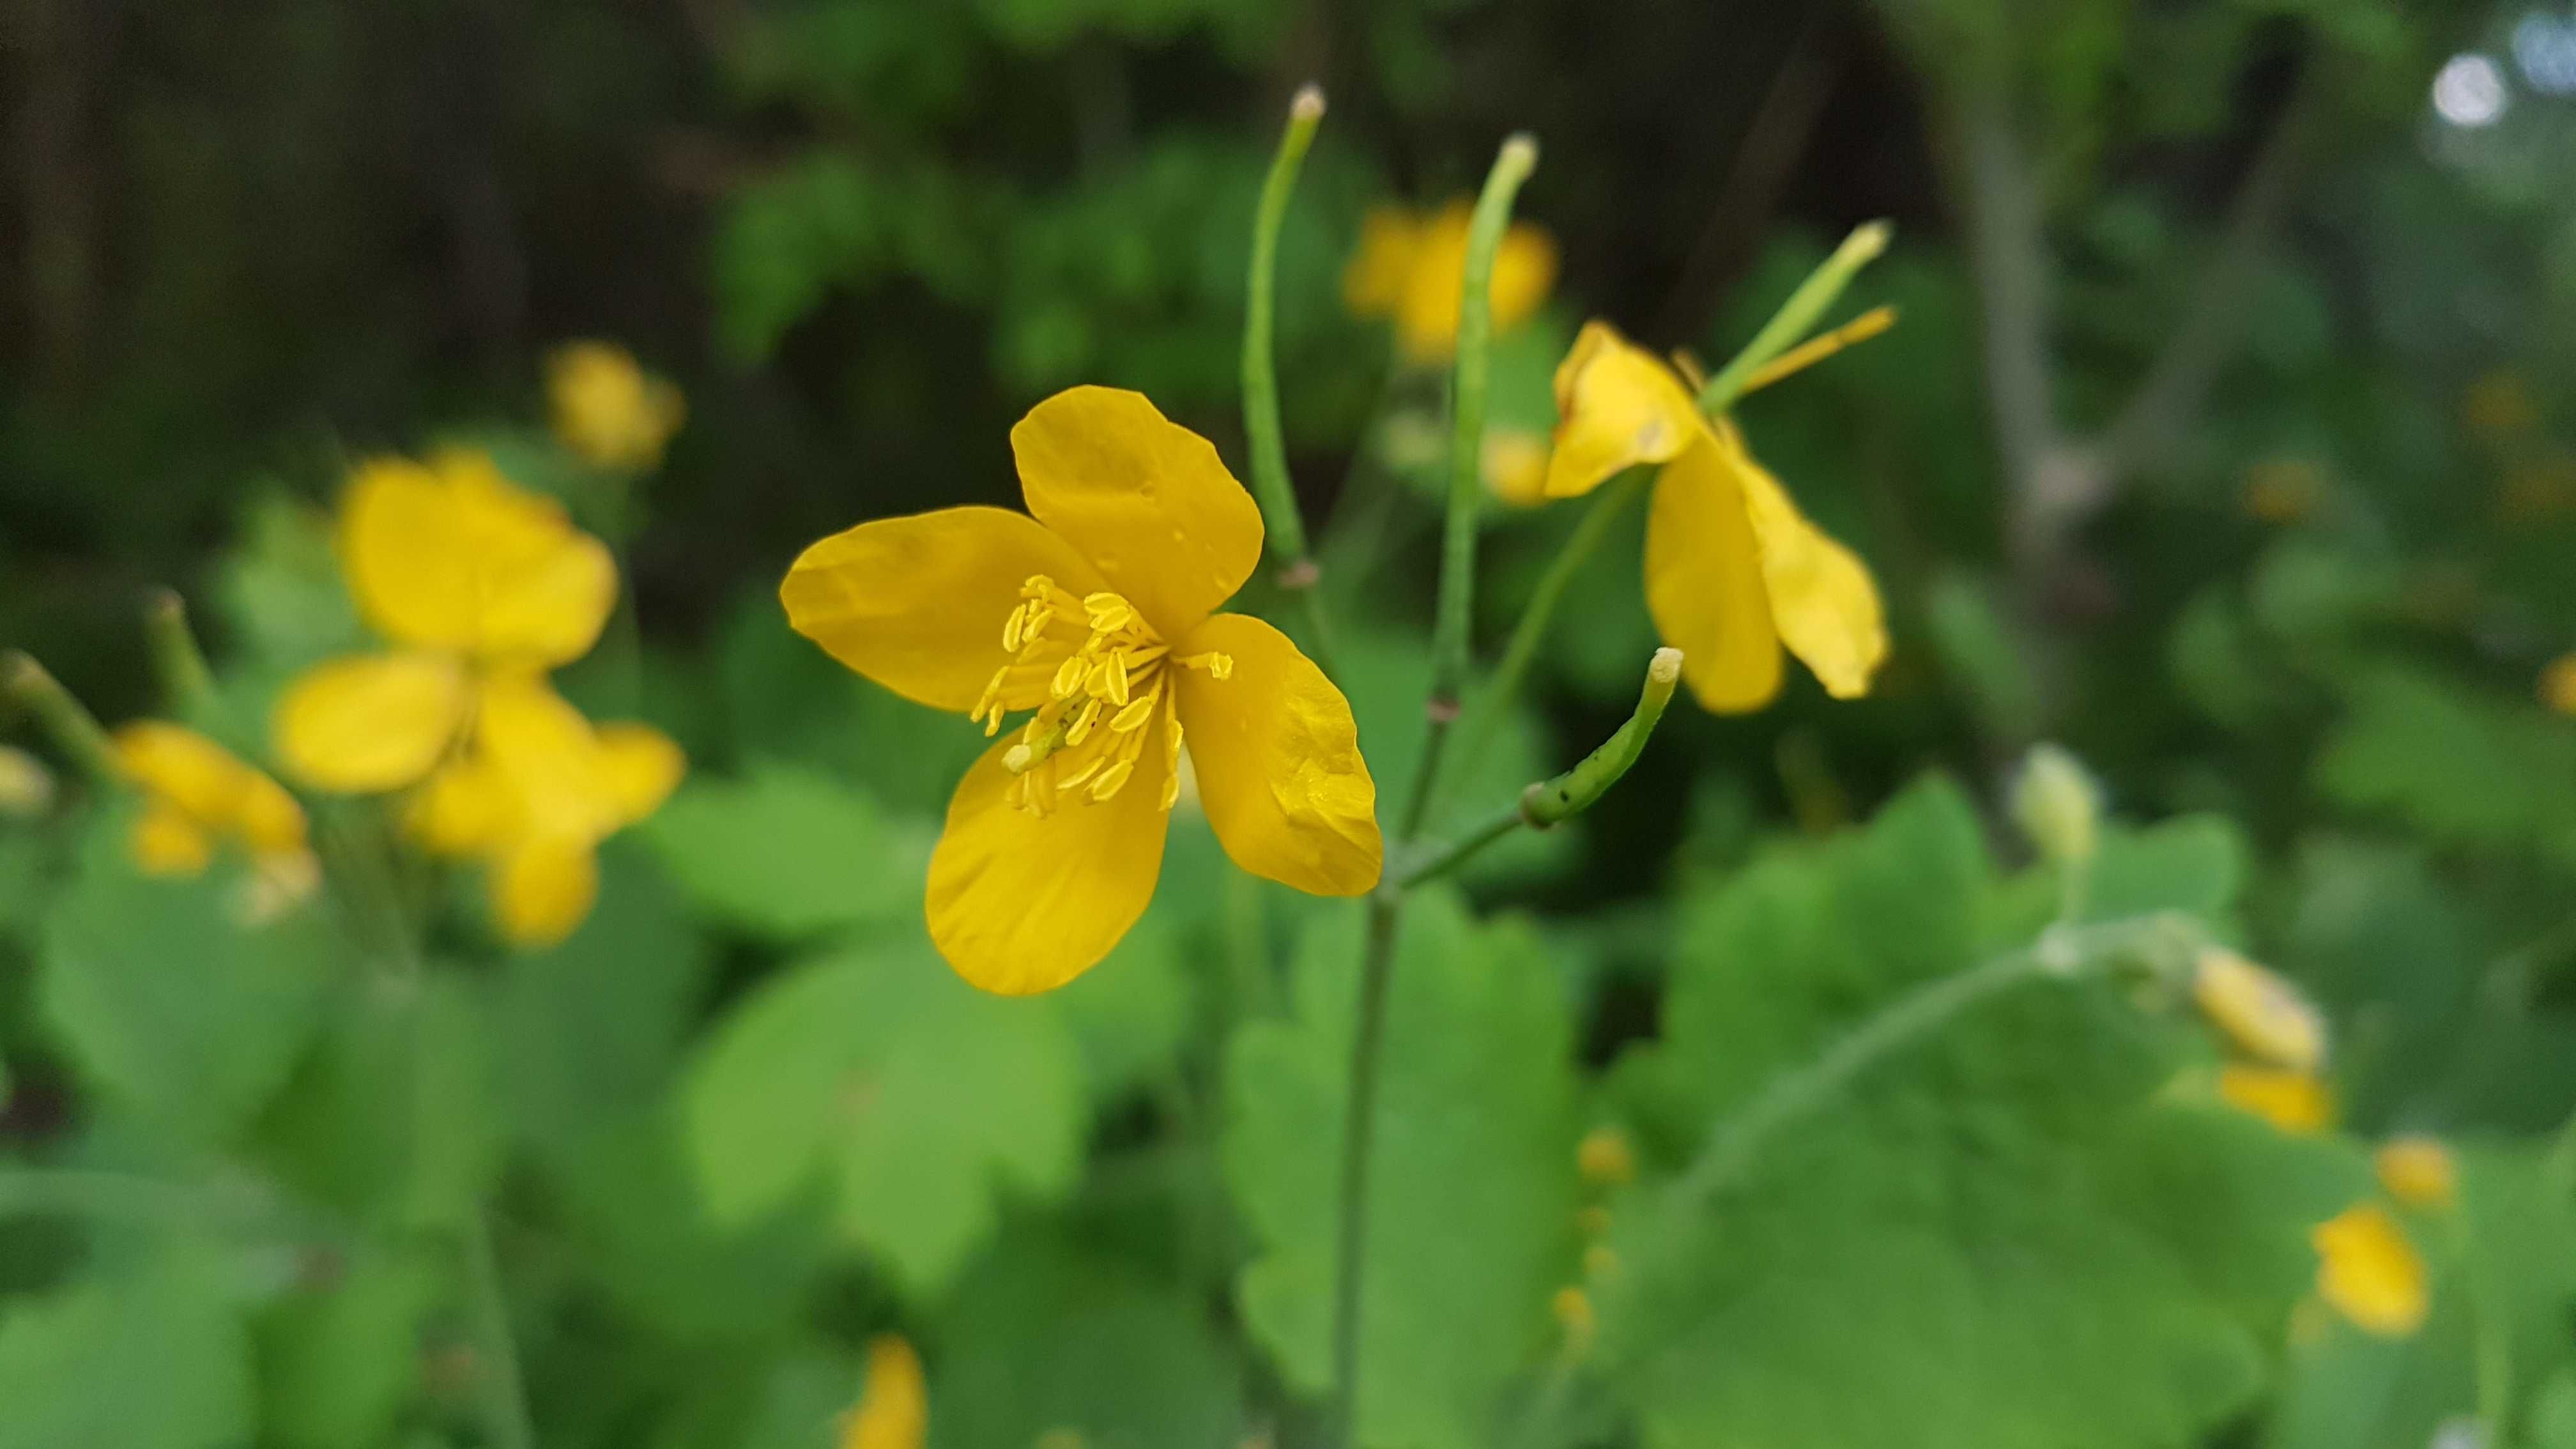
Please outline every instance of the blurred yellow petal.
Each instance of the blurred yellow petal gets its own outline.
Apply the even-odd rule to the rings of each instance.
[[[404,820],[409,831],[431,852],[449,856],[469,856],[490,853],[526,833],[518,800],[502,773],[489,760],[472,756],[438,769],[412,798]]]
[[[678,745],[659,730],[635,722],[614,722],[596,727],[599,773],[616,820],[621,826],[641,821],[660,809],[685,774],[686,760]]]
[[[1508,227],[1497,248],[1490,294],[1493,325],[1496,335],[1507,332],[1536,313],[1548,298],[1558,271],[1558,250],[1549,233],[1530,223],[1515,223]]]
[[[444,479],[429,467],[406,458],[368,460],[357,469],[341,502],[340,546],[349,588],[363,618],[379,634],[402,644],[465,651],[474,645],[478,632],[481,592],[473,539]]]
[[[2225,948],[2209,947],[2195,959],[2191,990],[2198,1009],[2240,1050],[2256,1060],[2296,1072],[2313,1073],[2324,1063],[2327,1040],[2324,1018],[2293,985],[2276,974]]]
[[[1555,374],[1554,387],[1559,416],[1544,488],[1550,498],[1585,494],[1628,466],[1668,461],[1702,439],[1707,431],[1693,396],[1665,364],[1633,345],[1605,322],[1587,322]]]
[[[308,840],[307,819],[299,803],[280,784],[265,774],[246,766],[231,825],[255,854],[294,855],[305,850]]]
[[[2262,1119],[2280,1131],[2295,1135],[2312,1135],[2326,1131],[2333,1125],[2335,1106],[2331,1092],[2321,1080],[2304,1072],[2276,1068],[2231,1064],[2220,1069],[2218,1095],[2229,1105]]]
[[[1005,798],[1015,778],[1003,758],[1020,744],[1007,736],[984,754],[959,784],[929,868],[925,908],[931,935],[944,956],[965,980],[985,990],[1013,996],[1061,987],[1101,960],[1144,912],[1159,874],[1169,816],[1161,806],[1166,757],[1159,727],[1151,724],[1136,776],[1104,802],[1080,792],[1064,792],[1045,815],[1031,815]]]
[[[1399,345],[1409,360],[1426,365],[1445,361],[1454,354],[1473,214],[1472,205],[1461,198],[1417,225],[1410,240],[1409,265],[1394,309]],[[1509,225],[1497,247],[1489,292],[1494,330],[1498,336],[1529,317],[1544,302],[1555,280],[1558,251],[1546,232],[1527,222]]]
[[[2555,657],[2542,671],[2538,688],[2539,698],[2546,707],[2559,714],[2576,718],[2576,651]]]
[[[147,874],[162,876],[193,876],[203,871],[212,859],[214,843],[208,832],[177,807],[166,803],[148,804],[133,826],[129,844],[134,863]]]
[[[1375,795],[1346,698],[1284,634],[1255,617],[1220,613],[1204,621],[1177,649],[1183,657],[1214,651],[1232,659],[1229,677],[1187,668],[1173,671],[1179,693],[1179,718],[1208,820],[1230,857],[1244,870],[1316,895],[1351,896],[1371,890],[1380,878],[1384,848],[1374,813]]]
[[[290,774],[316,788],[342,792],[382,792],[413,783],[430,773],[464,726],[473,691],[463,667],[452,657],[418,651],[414,653],[346,657],[319,665],[297,678],[279,701],[271,724],[276,753]]]
[[[974,709],[995,674],[1014,659],[1003,647],[1004,627],[1020,602],[1023,583],[1042,574],[1079,597],[1103,588],[1100,576],[1074,547],[1027,515],[992,507],[963,507],[862,524],[812,544],[797,559],[779,589],[791,625],[857,673],[920,704],[961,713]],[[1047,700],[1050,670],[1018,672],[998,697],[1008,711],[1030,709]]]
[[[233,820],[252,770],[229,751],[200,733],[166,721],[142,720],[120,726],[111,737],[122,769],[141,789],[207,828],[226,826]]]
[[[1408,209],[1380,205],[1365,215],[1359,243],[1342,276],[1344,304],[1355,317],[1372,318],[1392,316],[1400,305],[1412,271],[1419,231],[1417,221]]]
[[[615,563],[604,543],[574,527],[558,502],[512,485],[485,454],[457,450],[437,460],[471,555],[478,594],[470,649],[479,659],[513,668],[552,667],[580,658],[595,643],[618,598]]]
[[[2399,1136],[2384,1142],[2374,1155],[2374,1172],[2387,1195],[2404,1207],[2443,1210],[2453,1205],[2457,1194],[2457,1171],[2453,1156],[2442,1142],[2427,1136]]]
[[[1141,393],[1083,385],[1038,403],[1012,430],[1011,441],[1029,511],[1092,562],[1109,588],[1132,602],[1163,638],[1177,639],[1234,594],[1256,566],[1264,539],[1259,509],[1205,439],[1167,420]]]
[[[922,1367],[917,1354],[906,1340],[892,1335],[880,1335],[868,1343],[866,1372],[859,1401],[842,1421],[838,1449],[922,1449],[926,1439],[927,1399]]]
[[[521,842],[500,856],[491,884],[495,917],[505,938],[518,946],[545,947],[561,941],[583,922],[596,900],[599,876],[593,842],[587,839],[537,836]]]
[[[612,344],[583,340],[559,347],[546,361],[546,383],[554,431],[566,448],[594,467],[627,470],[646,469],[658,463],[665,445],[685,417],[685,405],[676,387],[645,372],[630,353]]]
[[[2363,1203],[2312,1229],[2312,1242],[2319,1256],[2318,1293],[2328,1304],[2364,1331],[2383,1337],[2408,1337],[2422,1326],[2429,1307],[2429,1283],[2424,1261],[2392,1216],[2376,1204]]]
[[[1497,426],[1489,429],[1480,453],[1480,475],[1490,496],[1508,506],[1518,508],[1534,507],[1549,501],[1545,489],[1551,450],[1544,436],[1521,429]]]
[[[1777,694],[1784,672],[1755,534],[1743,501],[1739,472],[1727,468],[1716,444],[1702,433],[1700,443],[1668,464],[1654,486],[1646,530],[1645,587],[1650,612],[1663,641],[1683,652],[1683,677],[1703,707],[1722,714],[1759,709]]]
[[[1883,608],[1873,579],[1858,557],[1806,520],[1779,484],[1747,451],[1731,423],[1721,419],[1712,424],[1720,463],[1736,476],[1756,540],[1772,619],[1782,643],[1805,663],[1832,696],[1845,699],[1864,695],[1888,648]]]

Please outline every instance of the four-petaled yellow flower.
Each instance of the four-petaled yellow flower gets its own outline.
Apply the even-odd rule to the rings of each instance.
[[[958,786],[930,864],[926,909],[931,936],[962,977],[987,990],[1017,995],[1056,988],[1101,960],[1141,914],[1155,889],[1186,736],[1203,806],[1220,843],[1243,869],[1318,895],[1357,896],[1377,884],[1383,857],[1373,789],[1346,698],[1282,633],[1251,616],[1216,612],[1256,567],[1264,536],[1259,511],[1210,446],[1131,392],[1080,386],[1037,405],[1010,434],[1029,514],[965,506],[860,525],[808,547],[785,578],[780,595],[792,625],[852,669],[914,701],[967,714],[996,735],[1010,712],[1035,714],[985,754]]]
[[[2317,1282],[2320,1297],[2362,1330],[2381,1337],[2404,1337],[2418,1330],[2426,1317],[2430,1295],[2425,1262],[2392,1215],[2373,1202],[2351,1208],[2312,1230],[2312,1242],[2320,1258]]]
[[[2426,1135],[2395,1136],[2381,1145],[2374,1155],[2374,1172],[2383,1190],[2402,1207],[2439,1210],[2453,1206],[2457,1193],[2457,1169],[2451,1153],[2443,1143]]]
[[[645,372],[630,353],[610,343],[581,340],[558,347],[546,361],[546,382],[555,434],[567,449],[594,467],[634,472],[647,470],[659,464],[665,445],[684,420],[686,404],[676,386]]]
[[[1393,206],[1375,208],[1366,216],[1359,245],[1343,275],[1344,303],[1355,316],[1392,318],[1403,357],[1416,364],[1438,364],[1454,354],[1472,214],[1472,206],[1462,198],[1428,215]],[[1529,223],[1513,223],[1506,230],[1497,247],[1489,296],[1497,336],[1532,315],[1547,298],[1557,272],[1557,248],[1547,232]]]
[[[2327,1037],[2323,1016],[2296,988],[2278,975],[2223,947],[2209,947],[2196,957],[2191,986],[2194,1001],[2207,1019],[2219,1028],[2237,1049],[2256,1060],[2299,1073],[2314,1073],[2325,1060]]]
[[[2221,1068],[2217,1085],[2218,1095],[2231,1106],[2262,1119],[2284,1133],[2307,1135],[2324,1132],[2332,1126],[2336,1108],[2330,1089],[2319,1078],[2302,1071],[2231,1063]]]
[[[927,1397],[921,1361],[910,1343],[897,1335],[880,1335],[868,1343],[865,1376],[859,1401],[841,1420],[838,1449],[922,1449],[926,1439]]]
[[[273,779],[202,734],[175,724],[148,720],[122,725],[112,737],[117,765],[144,796],[144,808],[134,825],[130,843],[133,860],[148,874],[194,877],[207,867],[221,841],[236,842],[250,854],[263,890],[283,900],[307,893],[319,880],[318,864],[309,848],[306,816],[297,801]]]
[[[1800,657],[1835,698],[1863,696],[1888,649],[1883,610],[1873,579],[1859,558],[1805,519],[1777,480],[1751,457],[1732,422],[1704,414],[1678,374],[1597,320],[1586,325],[1554,376],[1559,420],[1545,488],[1551,498],[1583,495],[1631,465],[1660,464],[1647,526],[1645,584],[1649,608],[1664,642],[1684,652],[1684,677],[1703,706],[1718,712],[1742,712],[1766,705],[1781,688],[1783,647]]]

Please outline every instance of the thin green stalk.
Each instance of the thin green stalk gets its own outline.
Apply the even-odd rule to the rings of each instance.
[[[1311,552],[1286,458],[1274,355],[1277,239],[1295,182],[1325,109],[1322,91],[1311,84],[1298,91],[1258,202],[1248,281],[1248,305],[1241,360],[1244,419],[1254,491],[1264,515],[1268,547],[1279,568],[1279,582],[1300,604],[1306,628],[1307,651],[1329,677],[1335,674],[1329,628],[1318,590],[1321,571]]]
[[[112,740],[93,715],[32,657],[20,651],[0,656],[0,687],[23,709],[32,714],[63,754],[101,783],[119,782],[124,778]]]
[[[1472,215],[1462,286],[1451,398],[1453,434],[1433,651],[1433,678],[1427,706],[1428,738],[1399,834],[1407,840],[1420,833],[1449,730],[1455,720],[1469,664],[1478,508],[1482,497],[1481,454],[1490,385],[1491,287],[1494,259],[1518,191],[1536,165],[1537,143],[1527,135],[1515,135],[1503,143]]]
[[[1764,365],[1802,339],[1837,298],[1854,275],[1886,249],[1892,229],[1886,221],[1872,221],[1853,230],[1830,257],[1800,285],[1753,339],[1702,388],[1698,401],[1704,412],[1723,412],[1745,391],[1750,378]]]
[[[1456,778],[1470,778],[1501,719],[1506,716],[1545,638],[1555,611],[1572,580],[1604,540],[1619,516],[1642,494],[1652,474],[1643,469],[1631,469],[1598,491],[1574,530],[1566,538],[1527,602],[1497,667],[1475,705],[1462,718],[1453,767]]]
[[[1388,892],[1371,897],[1352,1041],[1340,1169],[1333,1330],[1332,1398],[1327,1414],[1324,1443],[1334,1449],[1348,1449],[1353,1442],[1359,1366],[1360,1314],[1365,1255],[1367,1182],[1386,1003],[1401,905],[1400,894]]]
[[[218,699],[214,676],[188,622],[184,600],[175,590],[156,587],[146,599],[145,620],[150,651],[166,707],[181,718],[199,723],[218,706]]]
[[[522,1371],[509,1324],[488,1216],[479,1210],[469,1216],[462,1235],[472,1333],[478,1364],[477,1382],[487,1437],[494,1449],[533,1449],[537,1439],[528,1413]]]

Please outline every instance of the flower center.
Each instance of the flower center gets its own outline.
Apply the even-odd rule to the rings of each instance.
[[[1077,597],[1045,575],[1032,575],[1003,627],[1002,642],[1014,661],[997,670],[970,716],[984,723],[987,736],[998,734],[1005,714],[1004,692],[1023,695],[1042,678],[1048,698],[1023,725],[1003,761],[1015,777],[1006,795],[1012,805],[1036,816],[1051,813],[1061,794],[1078,791],[1090,803],[1111,800],[1132,779],[1158,717],[1163,727],[1164,776],[1160,809],[1169,810],[1177,798],[1182,729],[1178,716],[1175,668],[1206,670],[1216,680],[1231,677],[1232,657],[1215,651],[1178,658],[1127,599],[1108,591]]]

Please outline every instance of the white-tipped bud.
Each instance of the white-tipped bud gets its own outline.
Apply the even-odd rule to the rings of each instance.
[[[1864,223],[1849,234],[1838,250],[1840,259],[1847,264],[1855,266],[1870,262],[1884,253],[1892,239],[1892,223],[1884,219]]]
[[[2092,859],[2098,847],[2100,800],[2099,787],[2078,759],[2070,752],[2052,743],[2041,743],[2028,753],[2012,786],[2009,803],[2012,818],[2042,858],[2058,865],[2080,865]]]
[[[1682,650],[1666,646],[1658,648],[1650,660],[1649,677],[1657,683],[1670,685],[1679,679],[1684,658]]]
[[[1290,111],[1292,120],[1310,122],[1319,120],[1326,111],[1326,101],[1324,93],[1318,84],[1310,82],[1299,88],[1292,100]]]
[[[1525,174],[1534,169],[1538,159],[1539,149],[1536,139],[1527,133],[1515,133],[1504,142],[1497,161]]]

